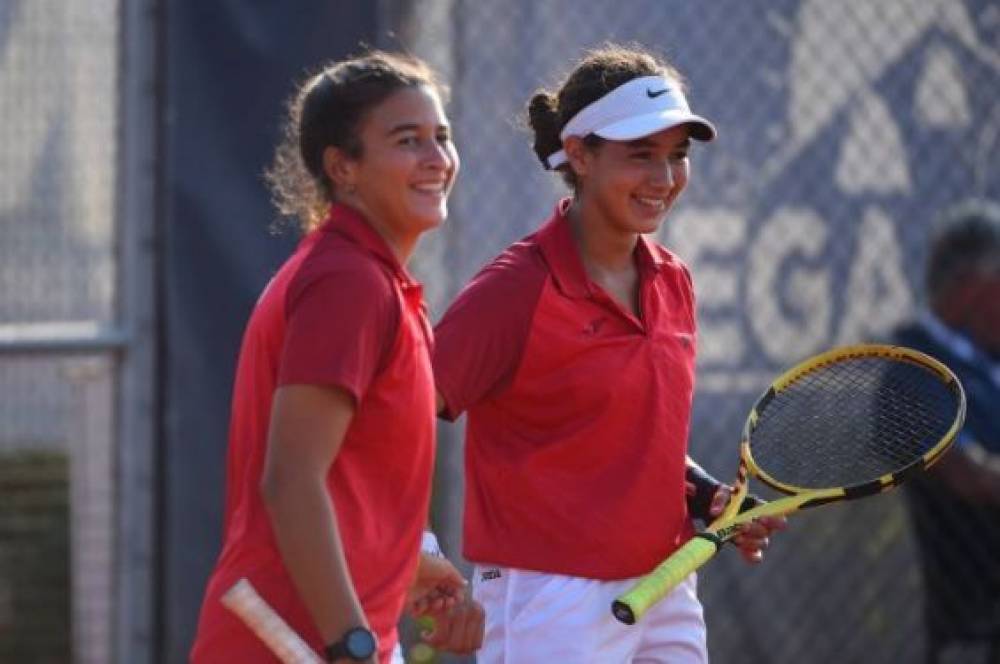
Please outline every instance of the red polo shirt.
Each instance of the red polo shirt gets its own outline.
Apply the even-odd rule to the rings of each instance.
[[[695,320],[692,284],[687,268],[667,250],[640,237],[635,254],[640,280],[641,318],[637,318],[588,278],[564,216],[566,201],[540,230],[512,246],[477,275],[459,295],[435,330],[435,378],[450,418],[468,410],[464,555],[474,561],[595,579],[619,579],[647,573],[692,534],[684,493],[685,460],[695,371]]]
[[[258,638],[219,603],[220,596],[239,578],[246,577],[281,616],[318,651],[324,645],[282,562],[260,491],[273,393],[281,385],[306,384],[342,387],[356,397],[356,411],[327,480],[354,585],[372,629],[379,635],[381,661],[386,662],[397,639],[396,626],[415,568],[429,500],[435,433],[433,377],[430,362],[431,333],[425,314],[421,289],[398,263],[384,241],[360,215],[346,207],[336,207],[325,225],[307,235],[269,284],[257,304],[245,332],[234,389],[227,468],[224,545],[206,592],[192,655],[193,662],[277,662]]]

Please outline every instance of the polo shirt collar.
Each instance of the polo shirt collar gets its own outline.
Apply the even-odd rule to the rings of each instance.
[[[331,207],[328,219],[320,226],[319,231],[337,234],[366,250],[377,259],[387,265],[404,285],[417,285],[417,283],[402,266],[384,238],[370,225],[362,214],[354,208],[335,202]]]
[[[582,298],[589,297],[593,292],[592,287],[573,237],[569,221],[566,215],[572,201],[569,197],[559,201],[551,217],[538,232],[537,239],[540,248],[560,291],[568,297]],[[669,260],[663,253],[655,250],[644,236],[640,235],[636,246],[637,263],[640,269],[640,277],[659,273]]]

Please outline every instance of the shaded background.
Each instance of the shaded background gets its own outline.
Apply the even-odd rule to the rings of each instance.
[[[830,345],[882,338],[920,307],[922,266],[929,229],[939,210],[970,198],[1000,199],[1000,7],[985,0],[726,0],[704,5],[673,0],[473,2],[469,0],[264,3],[128,0],[5,0],[0,14],[0,416],[0,662],[183,662],[190,643],[205,580],[219,548],[228,402],[240,333],[259,290],[295,244],[294,232],[272,233],[275,218],[261,176],[277,139],[284,102],[306,69],[359,50],[359,43],[409,50],[429,60],[452,85],[450,112],[463,165],[447,226],[423,242],[412,267],[425,284],[434,317],[479,266],[544,219],[564,189],[536,163],[520,119],[524,103],[538,85],[555,85],[582,51],[609,39],[640,42],[667,54],[689,78],[693,107],[718,123],[720,140],[692,151],[692,183],[660,237],[692,265],[699,301],[700,361],[691,446],[695,457],[719,476],[731,475],[736,439],[749,405],[776,371]],[[803,516],[772,548],[767,565],[751,570],[726,553],[701,576],[713,659],[720,662],[920,662],[925,648],[919,557],[900,494]],[[460,553],[461,427],[442,425],[433,521],[450,555]],[[955,644],[947,661],[976,662],[983,649]]]

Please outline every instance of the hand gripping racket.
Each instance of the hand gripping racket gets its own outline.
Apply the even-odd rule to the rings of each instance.
[[[965,396],[960,382],[945,365],[926,355],[904,347],[881,345],[856,345],[834,349],[805,360],[776,379],[751,409],[742,437],[736,483],[728,505],[716,519],[611,605],[616,619],[631,625],[686,577],[710,560],[724,543],[737,534],[740,525],[759,517],[783,515],[803,509],[884,492],[933,464],[951,445],[965,418]],[[741,507],[748,492],[748,472],[787,496],[741,512]]]
[[[323,664],[323,660],[307,644],[274,610],[257,592],[248,579],[243,578],[231,587],[221,598],[222,604],[232,611],[259,637],[284,664]]]

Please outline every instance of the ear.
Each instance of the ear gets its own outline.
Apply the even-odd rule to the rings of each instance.
[[[591,152],[584,143],[582,137],[570,136],[563,141],[563,149],[566,154],[568,163],[570,167],[578,177],[585,177],[588,168],[591,156]]]
[[[356,187],[357,169],[357,163],[340,149],[332,146],[327,146],[323,153],[323,168],[325,174],[333,184],[336,191],[347,192],[353,191]]]

